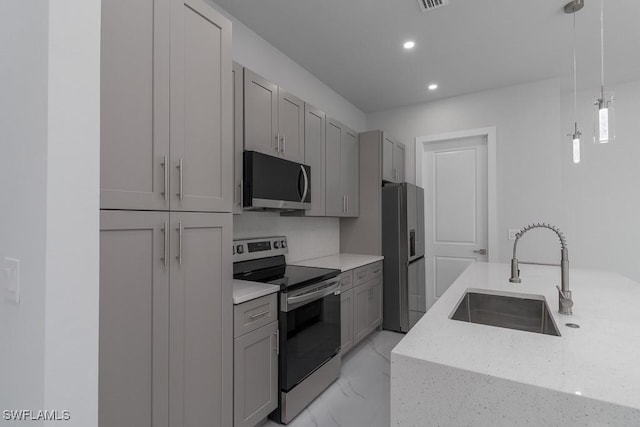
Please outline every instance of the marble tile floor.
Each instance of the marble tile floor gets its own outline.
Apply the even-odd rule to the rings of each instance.
[[[388,331],[375,331],[354,348],[342,359],[341,377],[335,382],[287,426],[295,427],[390,427],[390,352],[405,335]],[[280,425],[269,420],[264,426],[271,427],[276,427]]]

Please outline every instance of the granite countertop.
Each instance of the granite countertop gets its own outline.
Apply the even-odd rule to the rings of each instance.
[[[233,303],[235,305],[277,292],[281,289],[279,286],[261,283],[234,279],[233,282]]]
[[[475,388],[478,380],[488,383],[501,380],[539,390],[543,389],[571,399],[582,398],[582,402],[595,400],[638,410],[640,406],[640,364],[637,357],[640,352],[640,284],[620,275],[596,270],[570,269],[570,288],[574,299],[573,315],[558,314],[558,292],[555,286],[560,280],[560,269],[555,267],[520,265],[522,284],[513,284],[508,281],[510,270],[507,264],[475,263],[470,265],[395,348],[392,353],[392,363],[398,367],[396,373],[401,377],[402,363],[413,364],[424,362],[452,372],[477,374],[474,380]],[[473,288],[544,296],[561,335],[559,337],[457,321],[449,318],[466,290]],[[392,384],[395,380],[397,396],[405,393],[420,396],[427,388],[430,380],[420,386],[422,390],[403,390],[404,384],[413,380],[394,378],[392,366]],[[529,406],[544,412],[542,402],[530,402]],[[580,324],[580,329],[569,328],[566,323]],[[614,422],[615,418],[609,416],[608,422]],[[562,407],[553,417],[564,411]],[[415,372],[415,367],[404,374]],[[584,414],[590,410],[582,408]]]
[[[300,266],[338,269],[344,272],[366,265],[383,260],[383,256],[352,254],[341,253],[337,254],[305,260],[292,262],[291,264]]]

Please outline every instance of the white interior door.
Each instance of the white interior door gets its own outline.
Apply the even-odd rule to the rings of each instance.
[[[486,135],[427,144],[423,160],[423,183],[425,190],[425,228],[426,286],[427,308],[433,305],[469,264],[475,261],[487,261],[488,228],[487,207],[487,140]]]

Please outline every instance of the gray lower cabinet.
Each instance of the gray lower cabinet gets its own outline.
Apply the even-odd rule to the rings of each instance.
[[[232,237],[232,214],[115,211],[101,211],[99,395],[99,427],[116,427],[127,425],[162,427],[230,426],[232,419],[232,365],[233,349],[231,256],[228,250]]]
[[[378,277],[362,285],[354,287],[354,321],[354,345],[359,343],[362,339],[368,335],[380,325],[382,321],[382,278]]]
[[[243,66],[234,61],[232,69],[233,105],[233,144],[234,148],[233,153],[233,175],[234,179],[233,186],[233,214],[241,214],[243,210],[242,192],[243,190],[243,161],[244,139],[244,109]]]
[[[232,174],[231,23],[203,0],[141,0],[135,1],[113,0],[102,4],[101,81],[101,209],[164,210],[230,212],[232,207]]]
[[[357,217],[359,213],[359,150],[358,135],[353,131],[335,119],[326,118],[326,167],[325,190],[325,207],[327,216],[346,217]]]
[[[278,322],[276,321],[239,337],[234,340],[234,426],[252,427],[256,425],[277,407],[278,401]]]
[[[245,149],[280,157],[293,161],[302,163],[304,159],[304,102],[296,97],[247,68],[244,68],[244,125]]]
[[[354,289],[350,289],[341,293],[341,354],[345,354],[353,347],[354,343]]]
[[[279,343],[277,293],[254,299],[234,306],[234,407],[234,427],[254,427],[270,413],[278,407],[278,363]]]

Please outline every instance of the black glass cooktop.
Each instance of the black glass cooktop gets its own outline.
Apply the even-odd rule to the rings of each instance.
[[[255,260],[234,263],[234,279],[244,280],[279,285],[283,291],[290,290],[296,288],[330,279],[339,275],[341,270],[290,265],[285,264],[284,256],[271,257]]]

